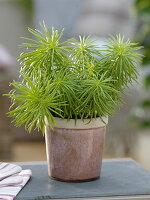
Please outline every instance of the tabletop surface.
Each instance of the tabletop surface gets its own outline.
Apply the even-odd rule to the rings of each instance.
[[[23,169],[31,169],[33,174],[32,178],[28,183],[17,196],[15,200],[32,200],[39,199],[37,200],[44,199],[75,199],[79,198],[94,199],[124,199],[122,200],[129,199],[137,199],[141,200],[148,199],[150,200],[150,172],[144,169],[134,161],[130,159],[107,159],[103,161],[101,176],[101,178],[97,180],[89,182],[77,183],[69,183],[61,182],[53,180],[48,177],[47,166],[46,162],[19,163]]]

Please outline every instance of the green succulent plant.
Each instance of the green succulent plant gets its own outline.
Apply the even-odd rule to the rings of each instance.
[[[25,50],[18,59],[21,64],[20,74],[22,78],[21,82],[14,81],[11,85],[15,88],[8,94],[7,94],[12,101],[12,105],[9,112],[9,117],[14,117],[14,121],[18,127],[24,125],[29,132],[34,128],[40,129],[44,135],[45,120],[47,120],[52,129],[55,123],[55,117],[59,117],[69,119],[90,119],[98,117],[102,118],[103,116],[112,115],[116,106],[120,106],[121,99],[120,94],[129,84],[136,80],[138,75],[137,68],[141,55],[136,51],[140,49],[135,43],[131,43],[128,39],[126,42],[122,36],[111,37],[101,49],[95,43],[90,37],[83,37],[79,36],[79,40],[74,39],[70,39],[64,42],[61,42],[63,31],[60,33],[52,27],[52,31],[43,24],[41,24],[43,31],[29,29],[29,32],[34,35],[36,39],[23,38],[28,41],[20,46],[26,49]]]

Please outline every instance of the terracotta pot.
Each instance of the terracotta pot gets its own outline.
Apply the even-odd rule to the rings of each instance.
[[[72,119],[68,121],[69,120],[59,118],[55,118],[56,120],[56,126],[52,131],[47,124],[45,134],[46,142],[46,146],[48,165],[48,171],[49,177],[57,180],[69,182],[74,182],[89,181],[94,180],[100,177],[100,174],[102,162],[102,157],[106,127],[107,121],[108,123],[108,118],[104,118],[105,124],[99,119],[101,118],[91,119],[90,124],[88,119],[84,120],[84,123],[81,119],[76,121]]]

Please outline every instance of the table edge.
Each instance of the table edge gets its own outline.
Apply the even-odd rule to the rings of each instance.
[[[13,162],[14,164],[23,165],[38,165],[47,164],[47,161],[26,161],[24,162]],[[126,161],[128,162],[129,161],[136,162],[131,158],[107,158],[109,159],[105,158],[104,157],[103,162],[113,162],[111,161],[115,162]]]

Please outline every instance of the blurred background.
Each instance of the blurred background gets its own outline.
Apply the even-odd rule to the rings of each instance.
[[[123,157],[131,157],[141,163],[145,168],[150,170],[150,0],[112,0],[110,1],[102,0],[19,0],[0,0],[0,161],[31,161],[46,160],[44,139],[40,133],[36,132],[29,134],[22,128],[15,128],[11,121],[6,115],[10,106],[10,102],[7,97],[1,95],[10,91],[9,83],[14,79],[18,78],[19,65],[16,59],[22,51],[18,46],[22,41],[20,37],[30,37],[26,27],[39,28],[39,22],[45,21],[46,25],[50,27],[54,26],[58,30],[65,28],[64,40],[73,36],[82,35],[90,35],[97,40],[98,45],[102,45],[107,37],[111,35],[121,34],[135,42],[140,43],[144,48],[142,52],[145,56],[142,65],[143,69],[139,69],[139,83],[129,87],[128,91],[131,95],[127,97],[123,96],[124,104],[120,109],[116,110],[116,114],[109,119],[109,124],[107,130],[104,158]]]

